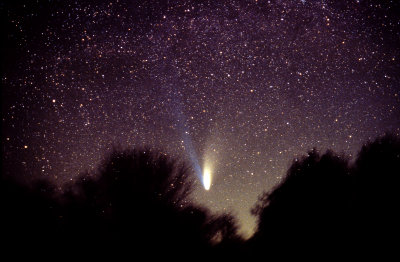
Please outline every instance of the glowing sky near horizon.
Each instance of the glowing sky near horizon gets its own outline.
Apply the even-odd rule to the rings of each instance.
[[[399,1],[300,1],[290,0],[196,1],[192,0],[174,1],[6,1],[0,5],[0,15],[3,26],[1,46],[2,138],[3,173],[28,181],[32,178],[45,178],[61,186],[86,170],[92,170],[113,146],[149,146],[183,160],[195,157],[200,166],[207,162],[212,168],[212,187],[206,191],[199,179],[192,200],[218,212],[231,212],[238,217],[242,232],[248,236],[254,228],[255,220],[249,212],[260,194],[276,185],[284,175],[292,160],[313,147],[323,150],[330,148],[338,152],[354,155],[365,140],[372,139],[386,131],[400,133],[400,62]],[[188,137],[192,145],[188,152]]]

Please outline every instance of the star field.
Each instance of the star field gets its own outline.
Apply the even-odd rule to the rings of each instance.
[[[217,212],[230,211],[238,217],[244,235],[250,235],[256,222],[249,212],[260,194],[276,185],[284,175],[292,160],[315,147],[322,151],[328,149],[354,156],[364,142],[388,131],[400,134],[400,33],[399,4],[395,1],[184,1],[44,1],[1,4],[2,29],[2,140],[3,170],[28,181],[32,178],[45,178],[61,186],[85,171],[95,169],[105,154],[115,147],[148,146],[190,162],[184,137],[190,138],[201,165],[206,161],[212,165],[212,188],[206,192],[199,182],[192,198]]]

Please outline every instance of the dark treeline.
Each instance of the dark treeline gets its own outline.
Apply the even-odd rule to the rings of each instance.
[[[6,250],[16,248],[16,254],[25,247],[40,255],[40,253],[81,254],[98,257],[117,255],[139,257],[144,255],[149,258],[169,257],[174,258],[187,254],[194,254],[198,257],[209,255],[211,251],[222,250],[226,246],[241,242],[234,219],[230,214],[216,215],[210,214],[207,209],[189,203],[188,197],[193,188],[193,176],[189,167],[162,154],[147,149],[115,151],[101,164],[98,175],[83,174],[77,181],[66,186],[61,194],[52,185],[45,181],[39,181],[30,185],[23,185],[3,176],[1,182],[2,242]]]
[[[162,154],[146,150],[136,150],[114,151],[101,165],[97,175],[84,174],[60,193],[50,184],[44,180],[27,186],[15,181],[10,177],[1,176],[1,237],[3,250],[16,254],[29,251],[38,256],[52,252],[60,256],[84,253],[93,257],[118,256],[138,257],[144,255],[148,258],[196,259],[221,258],[267,258],[271,256],[294,255],[293,252],[314,253],[318,251],[339,253],[343,251],[365,252],[382,246],[389,251],[396,241],[399,203],[400,149],[400,138],[393,135],[385,135],[363,146],[354,162],[350,162],[348,157],[329,151],[321,155],[314,149],[301,159],[295,159],[290,167],[284,180],[271,191],[263,194],[251,212],[258,218],[258,226],[253,237],[245,242],[238,234],[235,219],[229,214],[213,215],[206,208],[188,202],[188,198],[193,188],[193,176],[189,167]]]
[[[250,241],[251,251],[264,253],[268,246],[272,252],[281,252],[286,249],[291,252],[296,251],[302,254],[312,254],[318,252],[322,252],[328,255],[351,253],[357,255],[384,249],[388,251],[394,247],[394,240],[399,232],[395,232],[399,219],[398,211],[399,207],[400,145],[399,137],[388,134],[363,146],[353,164],[349,162],[349,158],[329,151],[321,155],[315,150],[310,151],[307,156],[300,159],[295,159],[290,167],[284,180],[273,191],[262,195],[252,211],[258,218],[258,229]]]

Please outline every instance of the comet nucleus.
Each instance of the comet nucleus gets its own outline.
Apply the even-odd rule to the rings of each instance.
[[[209,169],[208,168],[204,168],[203,179],[203,185],[205,189],[205,190],[209,190],[211,185],[211,173]]]

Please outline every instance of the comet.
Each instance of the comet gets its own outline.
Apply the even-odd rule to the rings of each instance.
[[[207,189],[207,192],[210,188],[211,184],[211,174],[210,169],[206,167],[205,169],[204,167],[203,178],[203,185],[206,191]]]
[[[177,97],[174,97],[174,99],[171,99],[171,104],[175,113],[176,121],[178,128],[181,132],[182,140],[181,140],[184,149],[188,155],[190,161],[194,170],[194,172],[198,178],[202,183],[204,187],[208,192],[211,186],[211,170],[209,165],[206,165],[203,171],[202,171],[192,139],[190,132],[189,125],[183,112],[182,105]]]

